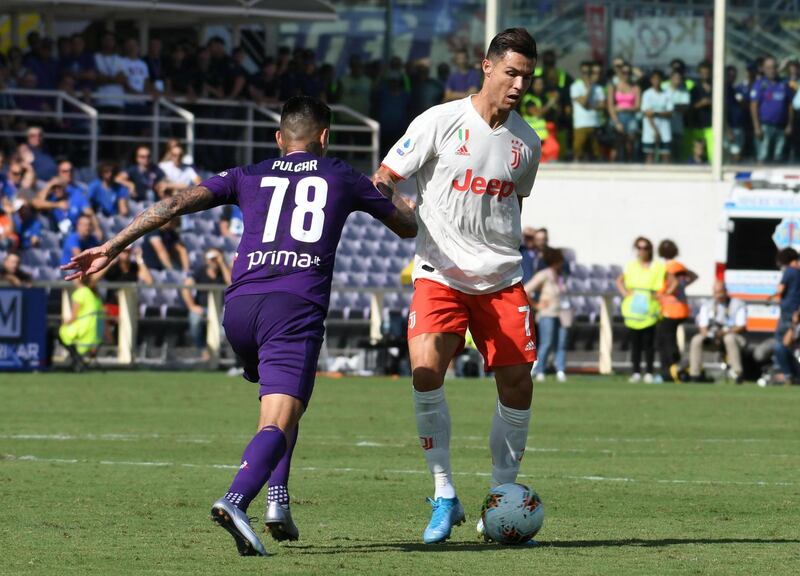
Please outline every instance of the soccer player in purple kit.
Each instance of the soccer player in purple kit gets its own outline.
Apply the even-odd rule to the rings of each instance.
[[[340,160],[325,158],[331,118],[330,108],[319,100],[302,96],[289,99],[283,107],[277,141],[283,157],[223,172],[191,188],[159,202],[139,214],[124,230],[101,246],[80,253],[61,268],[70,271],[67,281],[100,272],[130,243],[176,217],[225,204],[238,204],[244,215],[244,230],[232,271],[232,283],[225,293],[224,327],[231,346],[244,363],[245,378],[260,385],[260,414],[258,431],[244,451],[239,469],[225,496],[212,504],[211,518],[234,537],[240,555],[267,555],[266,550],[253,530],[245,511],[276,469],[284,467],[280,473],[288,476],[288,465],[297,430],[297,425],[311,397],[329,300],[336,248],[348,215],[354,211],[366,211],[401,237],[415,237],[417,229],[413,202],[383,186],[380,191],[365,177]]]

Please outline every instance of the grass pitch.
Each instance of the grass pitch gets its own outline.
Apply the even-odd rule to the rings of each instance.
[[[133,372],[80,375],[0,375],[0,493],[4,509],[0,526],[1,574],[9,574],[427,574],[800,574],[800,389],[759,389],[753,386],[632,385],[620,378],[574,377],[567,384],[537,383],[531,432],[520,481],[533,485],[545,501],[545,523],[536,549],[515,549],[477,542],[474,525],[490,467],[487,437],[495,396],[493,384],[486,380],[449,380],[447,392],[453,418],[453,462],[456,482],[469,522],[454,530],[452,541],[440,546],[422,546],[421,534],[430,512],[424,501],[432,487],[416,438],[408,379],[320,379],[300,433],[290,488],[301,541],[279,545],[263,537],[271,558],[238,558],[231,537],[208,520],[210,504],[225,492],[257,420],[256,386],[218,374]],[[250,508],[252,516],[264,514],[261,496]]]

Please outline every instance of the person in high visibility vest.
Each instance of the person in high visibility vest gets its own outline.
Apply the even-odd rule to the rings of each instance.
[[[679,367],[681,356],[677,343],[677,335],[678,327],[689,318],[691,313],[685,289],[697,279],[697,274],[687,268],[676,259],[679,253],[677,245],[672,240],[666,239],[660,242],[658,249],[658,255],[664,259],[666,274],[664,286],[661,292],[660,297],[663,318],[658,322],[657,337],[663,380],[679,381]]]
[[[622,303],[621,310],[625,325],[628,329],[631,346],[631,357],[633,373],[629,381],[650,383],[654,382],[653,373],[655,354],[655,337],[656,325],[661,315],[661,307],[657,294],[663,287],[667,269],[662,261],[654,261],[652,241],[640,235],[633,244],[638,257],[628,263],[616,281],[617,289],[624,298]],[[643,352],[645,356],[646,371],[642,379],[641,364]]]
[[[560,148],[555,131],[554,123],[550,120],[557,118],[559,98],[558,91],[545,92],[544,78],[540,76],[533,79],[531,89],[523,98],[520,111],[523,118],[534,130],[542,141],[542,162],[557,160],[560,152]]]
[[[547,50],[542,53],[542,65],[535,68],[534,73],[534,77],[544,77],[547,89],[554,88],[560,90],[568,89],[573,80],[566,71],[556,66],[556,58],[554,50]]]
[[[59,338],[66,347],[72,347],[80,355],[86,354],[96,348],[102,343],[103,331],[104,308],[102,299],[97,290],[97,277],[91,276],[75,281],[77,288],[71,296],[71,303],[70,318],[59,328]]]

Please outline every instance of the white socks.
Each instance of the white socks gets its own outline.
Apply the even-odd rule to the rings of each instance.
[[[455,498],[455,489],[452,482],[449,447],[451,429],[450,416],[444,393],[444,388],[440,386],[437,390],[426,392],[413,391],[415,412],[419,437],[429,469],[434,478],[435,488],[434,498]]]
[[[492,474],[492,487],[502,484],[516,481],[527,440],[531,409],[521,410],[505,407],[498,399],[497,406],[493,419],[489,442],[493,465]]]

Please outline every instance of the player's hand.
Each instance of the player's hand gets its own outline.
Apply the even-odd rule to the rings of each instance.
[[[374,184],[378,191],[388,199],[392,199],[395,193],[395,189],[387,184],[380,180],[377,180]]]
[[[416,209],[416,202],[412,199],[408,197],[402,195],[398,195],[401,200],[408,206],[411,211],[415,211]]]
[[[386,169],[381,168],[372,175],[371,180],[373,184],[383,193],[386,194],[387,189],[392,192],[388,196],[390,199],[396,190],[396,185],[389,176],[381,173]]]
[[[114,258],[116,256],[107,244],[86,250],[75,256],[67,264],[60,266],[61,270],[71,272],[63,279],[69,281],[82,278],[98,272],[107,267]]]

